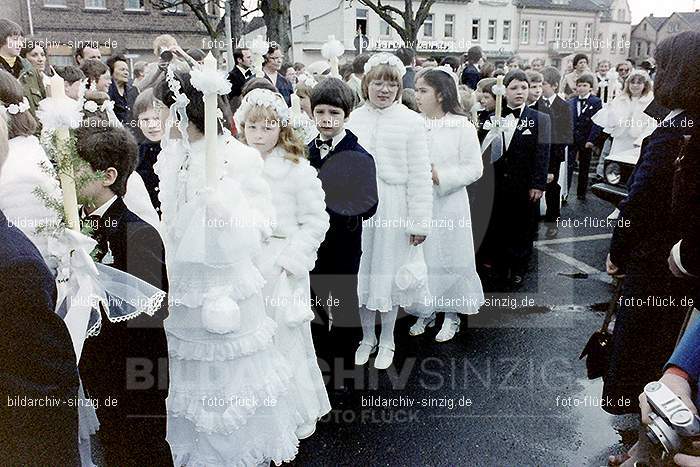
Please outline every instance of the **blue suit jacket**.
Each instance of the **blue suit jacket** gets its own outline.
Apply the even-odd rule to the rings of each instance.
[[[3,408],[0,412],[0,450],[3,455],[3,465],[74,465],[77,460],[77,407],[68,405],[68,401],[77,398],[78,378],[76,358],[70,336],[64,322],[55,312],[56,289],[55,280],[37,249],[23,233],[9,223],[0,210],[0,396]],[[56,406],[45,406],[40,408],[10,407],[8,401],[17,397],[37,400],[64,401]]]
[[[375,214],[379,202],[377,190],[375,163],[373,157],[359,144],[356,136],[347,129],[346,135],[326,157],[321,159],[319,150],[313,141],[308,145],[310,164],[317,169],[325,194],[326,210],[330,217],[330,227],[323,242],[319,248],[314,273],[357,274],[361,255],[362,221],[370,218]]]
[[[575,145],[582,146],[588,142],[595,143],[602,129],[602,128],[592,122],[592,118],[602,107],[602,100],[596,96],[591,94],[588,98],[584,107],[585,108],[581,115],[577,115],[577,107],[578,97],[573,97],[568,100],[570,110],[573,121],[573,141]]]

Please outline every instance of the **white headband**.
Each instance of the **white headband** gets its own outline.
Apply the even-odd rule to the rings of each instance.
[[[29,103],[26,97],[23,97],[23,100],[19,103],[14,103],[7,106],[0,104],[0,112],[5,113],[12,115],[17,115],[26,111],[30,109]]]
[[[288,123],[290,119],[290,112],[282,96],[279,94],[267,89],[254,89],[244,96],[238,109],[235,114],[235,121],[242,125],[246,120],[251,109],[255,106],[271,107],[276,112],[282,124]]]
[[[398,71],[400,79],[405,75],[406,71],[405,67],[401,61],[397,56],[390,53],[384,52],[373,54],[364,66],[364,70],[365,74],[370,72],[369,71],[373,68],[377,66],[385,64],[390,66],[394,68]]]

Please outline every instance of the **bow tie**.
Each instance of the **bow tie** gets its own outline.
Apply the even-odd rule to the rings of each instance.
[[[512,109],[506,106],[503,110],[503,117],[505,117],[510,114],[514,116],[516,120],[520,118],[521,113],[522,109],[520,108]]]
[[[319,138],[315,138],[315,144],[316,148],[320,149],[324,146],[328,147],[329,149],[332,148],[332,139],[327,140],[323,140]]]
[[[252,72],[250,69],[248,70],[244,73],[244,77],[247,79],[252,77]]]
[[[586,98],[578,98],[578,101],[581,103],[587,103],[588,99]]]

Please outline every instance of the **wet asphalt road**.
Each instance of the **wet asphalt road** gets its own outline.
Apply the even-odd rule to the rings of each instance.
[[[622,450],[620,435],[612,428],[613,418],[600,409],[601,380],[589,381],[578,355],[592,332],[601,324],[606,303],[612,295],[612,286],[603,268],[612,229],[603,224],[613,206],[590,195],[585,205],[574,199],[562,211],[562,220],[578,220],[579,226],[562,227],[555,241],[545,241],[542,227],[531,272],[524,287],[517,292],[497,293],[488,297],[511,300],[503,307],[489,307],[471,319],[454,340],[440,344],[433,340],[439,326],[418,337],[408,337],[408,329],[414,319],[401,314],[396,327],[396,357],[392,368],[382,372],[369,365],[357,369],[351,361],[330,377],[330,386],[346,386],[350,389],[331,391],[332,412],[321,421],[314,436],[301,442],[299,454],[294,465],[455,466],[605,466],[608,454]]]

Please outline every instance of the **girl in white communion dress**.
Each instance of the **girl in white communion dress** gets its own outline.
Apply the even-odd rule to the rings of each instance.
[[[276,347],[285,357],[294,374],[293,389],[294,399],[305,421],[296,431],[300,439],[310,436],[315,431],[316,421],[329,412],[331,408],[321,371],[318,364],[311,332],[310,321],[315,317],[311,309],[309,272],[314,266],[318,249],[329,227],[329,217],[326,211],[323,188],[315,170],[304,156],[306,148],[289,124],[289,112],[281,95],[265,89],[255,89],[245,96],[235,118],[242,126],[242,137],[247,144],[260,151],[265,162],[264,174],[271,187],[273,203],[277,212],[273,235],[263,252],[261,267],[266,283],[264,290],[268,315],[278,323],[278,330],[275,340]]]
[[[290,393],[293,374],[284,357],[276,350],[273,342],[277,329],[276,321],[266,316],[262,291],[265,279],[253,262],[264,240],[271,232],[271,195],[263,174],[263,162],[257,152],[237,141],[225,130],[219,135],[216,148],[219,179],[208,187],[205,172],[204,107],[202,93],[192,85],[196,72],[175,74],[171,67],[167,80],[156,84],[155,97],[171,108],[163,141],[163,149],[154,168],[159,177],[162,225],[170,287],[170,314],[165,323],[170,355],[170,382],[167,437],[177,466],[199,467],[268,465],[271,460],[278,465],[295,457],[298,445],[296,430],[304,422]],[[170,139],[171,125],[177,120],[178,139]]]

